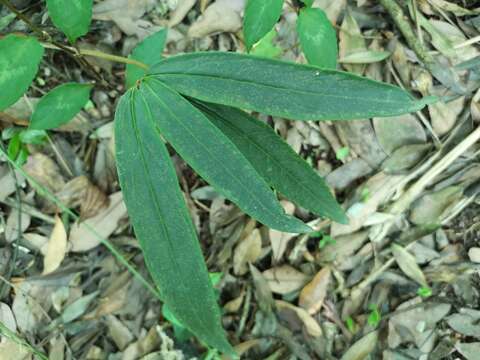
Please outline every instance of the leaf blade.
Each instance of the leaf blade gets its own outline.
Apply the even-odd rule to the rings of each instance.
[[[309,227],[299,220],[285,214],[283,209],[265,181],[258,174],[252,166],[226,136],[212,124],[208,120],[199,110],[178,94],[160,82],[154,79],[148,78],[140,85],[140,91],[147,101],[155,117],[156,124],[165,138],[194,170],[220,193],[235,203],[245,212],[268,226],[282,231],[296,233],[312,231]]]
[[[62,31],[67,37],[72,44],[77,38],[84,35],[88,32],[92,17],[92,12],[93,0],[47,0],[47,7],[49,15],[54,25]]]
[[[146,38],[139,44],[135,47],[129,57],[142,62],[150,66],[158,62],[162,57],[162,53],[164,49],[167,37],[168,30],[164,28]],[[127,64],[125,77],[127,87],[129,88],[135,85],[136,81],[146,74],[147,71],[135,65]]]
[[[36,39],[32,37],[28,37],[14,34],[10,34],[0,40],[0,88],[9,90],[0,92],[0,111],[5,109],[17,101],[27,90],[34,78],[38,70],[38,66],[44,53],[44,49]]]
[[[347,217],[332,195],[324,180],[309,166],[307,162],[297,155],[286,142],[281,139],[269,126],[240,110],[220,105],[204,103],[197,103],[207,116],[210,121],[216,126],[230,139],[249,161],[257,171],[266,181],[271,186],[294,202],[318,215],[328,217],[340,223],[348,222]]]
[[[336,34],[335,30],[323,10],[319,8],[306,8],[301,10],[297,22],[297,29],[301,46],[306,58],[310,64],[323,68],[335,69],[337,64],[338,51]]]
[[[169,154],[150,118],[148,110],[139,95],[130,90],[119,103],[115,117],[116,149],[119,177],[126,205],[137,236],[140,242],[149,270],[162,295],[163,300],[178,319],[202,341],[227,353],[233,352],[220,325],[220,314],[192,222],[183,198]]]
[[[274,26],[280,17],[284,0],[248,0],[245,10],[244,21],[244,30],[245,42],[248,50],[252,49],[252,46],[267,34]]]
[[[389,84],[381,83],[352,74],[338,71],[320,69],[316,67],[233,53],[208,52],[181,55],[167,59],[153,66],[150,72],[153,76],[180,93],[200,100],[245,109],[296,120],[349,120],[363,118],[389,116],[420,110],[427,102],[432,101],[429,97],[417,102],[405,91]]]
[[[36,106],[31,118],[30,125],[30,129],[41,130],[46,130],[55,128],[68,122],[83,108],[88,101],[92,87],[90,84],[68,83],[58,86],[42,97]]]

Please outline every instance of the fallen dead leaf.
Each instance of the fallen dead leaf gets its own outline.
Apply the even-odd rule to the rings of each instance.
[[[309,276],[306,275],[289,265],[284,265],[279,267],[275,267],[267,270],[262,273],[264,277],[265,277],[272,292],[284,295],[298,290],[302,288],[309,280]]]
[[[259,229],[255,229],[239,243],[235,249],[234,254],[233,261],[234,273],[237,275],[244,275],[248,270],[248,263],[254,263],[258,259],[261,254],[261,237]]]
[[[58,268],[65,257],[67,250],[67,234],[63,222],[59,216],[55,216],[55,224],[52,232],[49,239],[46,252],[43,263],[44,267],[43,272],[44,275],[50,273],[54,271]]]
[[[59,189],[64,188],[65,182],[59,168],[55,162],[47,156],[41,153],[35,153],[28,157],[26,164],[23,166],[23,170],[38,183],[45,187],[52,192],[55,192]]]
[[[321,308],[323,304],[325,298],[327,294],[328,287],[331,279],[331,271],[330,267],[326,266],[318,272],[315,276],[302,290],[299,297],[299,305],[304,309],[311,315],[317,313]]]
[[[305,329],[310,336],[314,337],[318,337],[323,334],[322,330],[317,321],[304,309],[293,305],[285,301],[280,300],[276,300],[275,302],[277,310],[281,311],[287,309],[293,311],[301,321],[305,327]]]
[[[410,278],[418,283],[423,286],[428,286],[425,276],[420,268],[416,262],[415,257],[404,248],[397,244],[393,244],[391,248],[396,261],[401,270]]]
[[[87,251],[97,246],[101,243],[101,239],[106,239],[117,229],[119,220],[126,216],[127,212],[121,192],[118,192],[110,195],[109,199],[110,205],[94,217],[88,219],[84,222],[85,226],[81,223],[75,223],[71,228],[69,240],[71,247],[70,251],[77,252]],[[87,227],[94,228],[98,236],[94,235]]]
[[[197,21],[192,24],[188,31],[188,35],[193,38],[200,38],[214,33],[225,32],[235,32],[241,29],[242,25],[241,11],[243,10],[244,4],[244,0],[218,0],[207,8],[203,14],[199,17]]]

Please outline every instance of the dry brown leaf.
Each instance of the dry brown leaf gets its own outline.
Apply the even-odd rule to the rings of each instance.
[[[86,226],[81,223],[75,223],[71,228],[69,240],[72,246],[70,251],[77,252],[87,251],[97,246],[101,243],[101,239],[106,239],[117,229],[119,220],[126,216],[127,212],[121,192],[117,192],[109,196],[110,205],[94,217],[88,219],[84,222]],[[85,226],[95,229],[95,230],[99,236],[95,235]]]
[[[43,270],[43,274],[47,274],[53,272],[58,268],[65,257],[67,250],[67,234],[63,222],[59,216],[55,216],[55,224],[51,233],[47,247],[46,254],[44,258],[43,264],[44,268]]]
[[[283,265],[283,266],[272,268],[267,270],[263,272],[263,276],[265,277],[272,292],[284,295],[298,290],[302,288],[309,280],[309,276],[306,275],[289,265]]]
[[[339,58],[344,58],[355,53],[367,51],[366,42],[356,21],[349,10],[347,10],[339,32]],[[366,65],[364,64],[341,64],[345,69],[350,72],[356,73],[360,75],[365,71]]]
[[[59,189],[63,188],[65,182],[59,168],[55,162],[47,156],[41,153],[35,153],[28,157],[26,164],[23,166],[23,170],[37,182],[51,191],[55,192]]]
[[[368,333],[363,337],[352,345],[348,350],[341,358],[341,360],[362,360],[366,359],[372,353],[376,346],[378,341],[378,331],[373,331]]]
[[[8,166],[4,165],[6,166],[0,166],[0,201],[3,201],[9,196],[15,192],[15,180]],[[18,178],[18,173],[17,175],[17,180]]]
[[[442,102],[438,102],[434,104],[428,105],[429,114],[432,121],[432,125],[435,132],[438,136],[442,136],[448,133],[455,125],[458,117],[463,110],[464,106],[465,96],[458,97],[460,98],[454,100],[447,103]]]
[[[279,311],[286,309],[293,311],[301,321],[305,327],[305,329],[310,336],[314,337],[318,337],[323,334],[322,330],[317,321],[306,311],[302,308],[293,305],[285,301],[279,300],[275,301],[276,306]]]
[[[248,270],[248,263],[254,263],[258,259],[261,254],[261,237],[259,229],[255,229],[239,243],[235,249],[234,254],[233,261],[234,273],[237,275],[244,275]]]
[[[67,206],[72,207],[80,206],[80,216],[82,220],[92,217],[96,215],[107,207],[109,203],[109,199],[97,186],[93,185],[87,177],[82,175],[75,178],[66,183],[62,190],[56,194],[60,201]]]
[[[173,27],[179,24],[184,19],[187,14],[193,7],[196,4],[197,0],[179,0],[177,5],[175,9],[171,12],[170,17],[168,24],[169,27]]]
[[[269,237],[272,249],[273,255],[273,261],[276,262],[280,261],[287,247],[289,241],[294,238],[296,234],[281,232],[270,228],[269,233]],[[287,214],[292,215],[295,209],[295,205],[290,202],[286,201],[282,201],[281,203]]]
[[[19,211],[16,209],[12,209],[7,219],[5,227],[5,238],[9,243],[15,241],[18,237],[19,231],[22,233],[27,230],[30,225],[31,221],[31,216],[25,212],[21,212],[21,216],[19,218]],[[21,222],[19,225],[19,221]]]
[[[421,269],[417,263],[414,256],[401,246],[394,243],[391,248],[396,261],[401,270],[410,278],[417,282],[422,286],[429,286],[426,279]]]
[[[326,266],[316,274],[312,281],[307,284],[302,290],[300,294],[299,301],[299,305],[312,315],[318,312],[321,308],[323,304],[325,298],[327,294],[328,287],[331,279],[331,271],[330,267]]]
[[[93,20],[113,21],[126,35],[135,35],[140,39],[142,39],[158,30],[159,28],[153,26],[150,22],[140,19],[144,14],[154,8],[156,4],[156,0],[107,0],[93,6]]]
[[[218,0],[210,5],[200,17],[191,26],[188,31],[188,36],[195,38],[199,38],[207,36],[214,33],[225,32],[235,32],[241,29],[242,25],[241,11],[243,10],[244,4],[244,0]]]

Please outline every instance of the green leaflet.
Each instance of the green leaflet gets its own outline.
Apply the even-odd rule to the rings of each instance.
[[[45,51],[36,38],[19,35],[11,34],[0,40],[0,111],[5,109],[17,101],[26,91],[33,80],[38,70],[38,66]]]
[[[274,26],[279,19],[282,11],[283,4],[284,0],[248,0],[245,10],[243,29],[244,29],[245,42],[248,50],[252,49],[252,46],[267,34]]]
[[[93,0],[47,0],[47,7],[49,15],[54,25],[62,31],[72,43],[79,37],[84,35],[88,32],[91,21]]]
[[[117,163],[120,182],[129,215],[142,248],[149,271],[160,290],[163,299],[176,318],[203,342],[231,355],[234,351],[226,339],[220,320],[220,314],[192,222],[177,180],[176,174],[167,151],[154,124],[150,107],[136,90],[130,90],[121,99],[115,115],[115,131]]]
[[[297,23],[297,30],[302,49],[309,63],[325,69],[335,69],[336,67],[338,54],[336,32],[326,15],[324,11],[318,8],[305,8],[300,11]]]
[[[145,99],[157,127],[166,139],[194,170],[215,188],[220,193],[238,205],[243,211],[267,226],[285,232],[296,233],[311,232],[310,228],[299,220],[286,214],[268,185],[259,175],[248,161],[228,138],[209,121],[203,114],[184,98],[157,80],[147,77],[140,86],[140,93]]]
[[[316,67],[233,53],[207,52],[181,55],[167,59],[153,66],[150,72],[156,78],[182,94],[201,100],[260,112],[289,119],[306,120],[347,120],[374,117],[391,116],[420,110],[427,102],[431,102],[433,98],[427,98],[417,101],[402,89],[388,84],[378,82],[352,74],[333,70],[324,70]]]
[[[146,38],[134,48],[130,57],[151,66],[161,60],[166,40],[168,29],[162,29]],[[126,84],[128,88],[134,86],[136,81],[146,74],[145,70],[137,66],[130,64],[126,64]]]
[[[319,215],[328,217],[335,221],[342,223],[348,222],[346,216],[331,194],[329,189],[322,178],[277,135],[269,126],[240,110],[224,106],[197,102],[197,106],[206,114],[210,121],[226,135],[244,155],[257,171],[271,186],[296,203]]]
[[[30,129],[42,130],[53,129],[70,121],[85,105],[88,101],[92,85],[88,84],[69,83],[58,86],[42,97],[36,106],[31,118],[30,125]]]

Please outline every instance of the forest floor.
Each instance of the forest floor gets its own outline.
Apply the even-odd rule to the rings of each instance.
[[[406,0],[404,21],[416,37],[407,39],[382,5],[390,1],[360,0],[316,0],[314,5],[324,9],[337,30],[341,69],[400,86],[418,96],[436,95],[444,99],[416,113],[389,119],[362,119],[346,122],[296,122],[259,115],[325,178],[349,216],[350,224],[342,225],[323,220],[285,200],[281,201],[287,211],[310,223],[318,231],[311,235],[284,234],[261,226],[212,189],[172,151],[173,158],[223,310],[223,323],[231,342],[244,359],[382,359],[393,360],[480,359],[480,165],[479,161],[480,77],[480,1]],[[92,58],[87,59],[110,86],[94,88],[89,104],[72,122],[50,133],[46,141],[28,146],[29,155],[23,170],[81,215],[79,221],[67,215],[0,160],[0,318],[3,335],[13,332],[13,337],[3,336],[0,345],[0,360],[22,360],[40,358],[31,351],[39,351],[52,360],[75,359],[101,360],[226,359],[203,347],[117,259],[85,225],[90,225],[119,249],[120,253],[148,278],[141,251],[130,226],[115,170],[113,119],[115,106],[124,89],[124,65]],[[92,28],[78,46],[126,56],[140,40],[162,28],[169,27],[165,58],[179,53],[214,50],[245,52],[242,31],[243,0],[96,0]],[[32,89],[18,103],[0,114],[1,139],[6,140],[10,128],[26,126],[34,105],[43,94],[63,82],[93,80],[89,71],[78,66],[69,55],[48,50]],[[287,0],[280,20],[262,48],[263,54],[305,64],[295,29],[298,2]],[[17,0],[12,2],[37,24],[57,35],[47,17],[44,1]],[[0,10],[0,33],[28,31],[26,25],[4,8]],[[419,59],[422,55],[434,59],[426,68]]]

